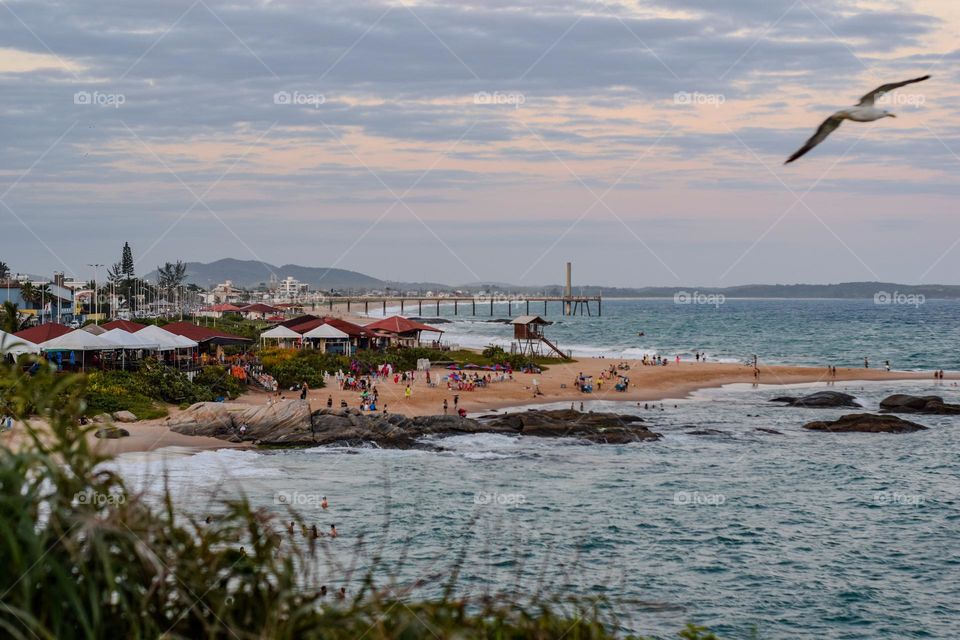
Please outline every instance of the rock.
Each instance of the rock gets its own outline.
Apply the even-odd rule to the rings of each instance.
[[[100,427],[95,433],[96,438],[109,439],[116,439],[129,436],[130,434],[128,430],[118,427]]]
[[[761,432],[769,434],[782,435],[782,432],[779,431],[774,429],[770,428],[757,427],[755,430]]]
[[[862,414],[848,414],[834,421],[815,421],[803,425],[804,429],[819,431],[840,432],[898,433],[905,433],[926,430],[925,426],[905,420],[896,416],[888,415]]]
[[[427,436],[441,437],[479,433],[494,433],[546,437],[573,437],[600,443],[623,443],[657,439],[662,436],[647,429],[639,418],[614,414],[584,413],[573,411],[535,411],[493,416],[488,419],[477,420],[451,415],[422,416],[410,418],[397,414],[363,414],[355,409],[321,409],[310,415],[306,401],[287,401],[270,407],[239,405],[223,403],[202,403],[195,405],[179,416],[168,419],[167,424],[177,433],[218,437],[226,440],[238,438],[240,425],[247,425],[243,439],[267,446],[356,446],[371,444],[386,448],[406,449],[434,447],[422,439]]]
[[[486,425],[502,429],[511,429],[522,435],[548,437],[570,437],[588,440],[596,443],[619,444],[647,440],[655,440],[661,438],[661,434],[650,431],[639,417],[609,413],[582,412],[566,409],[560,410],[533,410],[493,417]]]
[[[771,399],[770,402],[781,402],[791,406],[810,408],[826,408],[841,407],[862,408],[853,395],[832,391],[820,391],[799,398],[786,396]]]
[[[699,429],[695,430],[686,432],[686,434],[690,435],[707,436],[729,436],[729,433],[721,430],[711,429]]]
[[[97,423],[109,423],[113,421],[112,415],[104,413],[96,415],[92,418],[92,422]]]
[[[960,415],[960,405],[944,403],[943,398],[938,396],[915,396],[904,394],[896,394],[883,399],[880,403],[881,410],[892,413],[912,413],[946,415]]]
[[[117,411],[112,414],[113,420],[123,423],[129,423],[136,422],[138,419],[136,415],[129,411]]]

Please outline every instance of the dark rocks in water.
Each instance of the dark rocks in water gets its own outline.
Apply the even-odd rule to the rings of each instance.
[[[819,431],[838,432],[901,433],[907,433],[928,429],[925,426],[905,420],[896,416],[869,414],[863,413],[861,414],[848,414],[834,421],[815,421],[803,425],[804,429]]]
[[[660,439],[662,435],[652,431],[642,424],[643,420],[639,417],[612,413],[589,412],[585,413],[568,409],[559,410],[532,410],[492,417],[485,425],[500,430],[511,430],[519,435],[546,437],[569,437],[583,439],[596,443],[617,444]]]
[[[493,323],[508,324],[512,322],[512,319],[506,318],[507,319],[501,318],[497,318],[499,319],[492,319],[484,320],[483,322],[489,323]]]
[[[97,438],[106,439],[117,439],[130,436],[129,431],[123,428],[111,426],[106,427],[102,427],[96,430],[95,435]]]
[[[419,322],[430,325],[443,324],[450,324],[455,321],[445,318],[433,317],[434,318],[416,317],[410,317],[409,319],[414,321]]]
[[[357,409],[324,409],[310,413],[307,401],[291,400],[272,405],[254,406],[229,403],[198,403],[179,416],[168,420],[168,425],[174,431],[188,435],[210,436],[232,441],[244,440],[267,446],[316,446],[333,445],[356,446],[371,444],[385,448],[403,449],[429,447],[420,440],[426,436],[446,436],[481,433],[551,437],[573,437],[600,443],[618,444],[661,438],[660,434],[649,431],[636,417],[602,413],[582,413],[568,410],[552,411],[531,410],[526,412],[491,416],[478,420],[464,418],[454,415],[421,416],[410,418],[397,414],[363,414]]]
[[[782,435],[784,435],[780,431],[770,428],[757,427],[755,430],[761,432],[769,434]]]
[[[786,396],[771,399],[770,402],[782,402],[789,406],[809,408],[828,408],[841,407],[862,408],[853,395],[832,391],[820,391],[799,398]]]
[[[916,396],[904,394],[894,394],[880,401],[880,407],[882,411],[893,413],[911,413],[945,415],[960,415],[960,405],[944,403],[943,398],[938,396]]]
[[[699,430],[690,431],[686,432],[687,435],[710,436],[728,436],[731,434],[723,430],[709,429],[697,429]]]

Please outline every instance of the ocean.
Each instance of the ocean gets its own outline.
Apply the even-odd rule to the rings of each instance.
[[[960,403],[960,387],[931,380],[774,386],[733,385],[651,405],[588,400],[586,409],[639,414],[664,439],[622,446],[585,444],[572,440],[480,435],[439,440],[440,451],[401,451],[370,448],[275,451],[179,451],[127,454],[114,463],[135,488],[157,490],[166,474],[179,501],[189,510],[206,515],[214,498],[246,494],[252,502],[287,518],[290,504],[323,530],[335,523],[341,535],[316,562],[319,583],[355,589],[376,554],[385,560],[379,574],[416,587],[410,597],[436,597],[459,559],[458,594],[514,593],[606,598],[605,608],[622,630],[670,639],[687,621],[707,626],[723,638],[900,640],[906,638],[957,638],[960,621],[960,441],[956,416],[916,416],[929,430],[911,434],[837,434],[805,431],[800,426],[811,419],[833,419],[852,410],[788,408],[768,402],[772,397],[829,388],[854,394],[867,409],[892,392],[940,395]],[[755,353],[765,362],[862,366],[863,356],[902,368],[958,369],[956,324],[960,303],[929,301],[915,308],[885,307],[866,302],[731,300],[713,308],[657,300],[605,301],[603,318],[553,318],[547,334],[575,352],[616,357],[648,350],[671,355],[703,350],[713,359],[743,360]],[[445,325],[453,341],[479,346],[509,330],[479,318]],[[318,504],[323,495],[331,502],[326,512]]]

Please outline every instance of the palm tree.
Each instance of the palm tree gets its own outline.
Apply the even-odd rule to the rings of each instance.
[[[10,334],[16,333],[19,329],[19,310],[17,304],[10,301],[4,301],[2,309],[2,314],[0,314],[0,330]]]
[[[34,302],[39,299],[39,293],[36,287],[31,282],[23,282],[20,287],[20,295],[24,303],[30,305]]]
[[[0,281],[4,281],[10,278],[10,270],[8,266],[4,261],[0,261]]]

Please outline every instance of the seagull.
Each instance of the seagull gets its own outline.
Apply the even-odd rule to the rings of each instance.
[[[851,120],[857,122],[870,122],[887,117],[896,117],[894,113],[875,107],[875,100],[889,92],[906,85],[923,81],[929,79],[930,75],[920,77],[899,82],[884,84],[864,95],[856,106],[838,111],[825,120],[803,146],[787,159],[784,164],[788,164],[803,156],[819,144],[841,125],[843,120]]]

